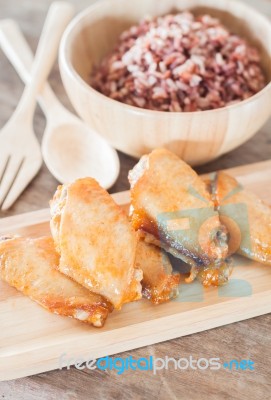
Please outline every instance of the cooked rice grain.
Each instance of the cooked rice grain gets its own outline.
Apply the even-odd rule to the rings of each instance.
[[[151,18],[146,18],[139,24],[122,33],[114,51],[105,58],[100,65],[94,69],[90,82],[91,86],[108,97],[127,104],[142,108],[153,110],[178,112],[183,111],[187,112],[220,108],[248,98],[262,89],[265,84],[265,79],[260,66],[260,58],[258,50],[248,44],[245,40],[230,32],[219,20],[207,15],[196,17],[189,12],[183,12],[176,15],[167,15],[163,17]]]

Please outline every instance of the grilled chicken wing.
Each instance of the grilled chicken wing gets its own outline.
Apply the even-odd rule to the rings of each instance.
[[[218,214],[215,210],[211,196],[206,189],[205,184],[189,166],[175,155],[166,149],[157,149],[147,156],[143,156],[139,162],[129,174],[129,179],[131,186],[131,210],[132,224],[136,230],[142,230],[149,239],[153,238],[154,243],[161,246],[176,257],[190,264],[193,268],[192,277],[199,268],[212,268],[216,265],[221,263],[227,254],[227,236],[224,228],[220,223]]]
[[[51,229],[60,258],[59,270],[90,290],[105,297],[119,310],[124,303],[140,299],[142,295],[141,290],[142,271],[134,268],[136,247],[138,239],[123,210],[115,203],[110,195],[92,178],[78,179],[72,184],[60,186],[50,204],[51,208]]]
[[[89,291],[59,272],[56,268],[59,262],[59,257],[54,248],[54,243],[52,238],[45,237],[38,239],[15,238],[13,239],[4,238],[0,239],[0,278],[38,303],[45,308],[54,313],[75,318],[81,321],[90,323],[97,327],[102,327],[108,315],[113,308],[111,304],[100,295],[93,294]]]
[[[142,289],[143,296],[151,300],[155,304],[160,304],[178,296],[178,286],[180,282],[180,274],[172,274],[172,267],[168,257],[162,249],[152,244],[146,243],[142,237],[138,243],[136,255],[136,267],[142,270],[143,274],[142,286],[143,290]]]
[[[265,264],[271,265],[271,208],[260,200],[256,195],[244,189],[234,178],[223,172],[219,172],[215,174],[211,183],[211,191],[219,213],[221,220],[228,230],[230,238],[229,243],[229,253],[237,252],[249,258]]]

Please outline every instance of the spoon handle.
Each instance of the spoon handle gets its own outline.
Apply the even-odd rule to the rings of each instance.
[[[34,63],[31,70],[31,79],[25,88],[22,96],[16,110],[17,117],[22,116],[24,120],[28,117],[29,121],[32,121],[36,103],[36,97],[45,82],[53,64],[56,56],[60,39],[67,24],[70,20],[73,14],[73,8],[70,3],[62,2],[55,2],[50,7],[43,29],[35,57]]]
[[[8,19],[0,21],[0,46],[8,59],[15,69],[22,80],[25,84],[29,83],[31,79],[31,70],[34,59],[32,51],[21,31],[19,25],[13,20]],[[39,103],[46,117],[49,117],[50,110],[54,110],[54,115],[59,113],[56,111],[63,107],[47,82],[38,96]]]

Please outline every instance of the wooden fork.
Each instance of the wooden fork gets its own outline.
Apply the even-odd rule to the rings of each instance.
[[[46,20],[39,43],[31,73],[31,79],[25,89],[17,107],[11,118],[0,132],[0,208],[5,211],[10,207],[38,172],[42,164],[42,156],[39,144],[33,130],[33,120],[36,104],[36,97],[45,82],[55,60],[59,43],[63,32],[66,26],[73,14],[73,8],[69,3],[63,2],[54,2],[50,8]],[[0,21],[0,40],[5,38],[3,34],[1,38],[1,33],[5,30],[5,35],[10,24],[5,21]]]

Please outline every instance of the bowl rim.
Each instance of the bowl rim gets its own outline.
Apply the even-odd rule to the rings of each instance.
[[[152,115],[156,114],[160,116],[173,116],[175,117],[181,115],[189,115],[202,114],[224,112],[227,110],[237,109],[242,106],[255,101],[260,97],[271,89],[271,78],[261,90],[248,98],[237,102],[237,103],[209,110],[185,111],[178,111],[172,112],[166,111],[152,110],[134,106],[118,101],[107,96],[95,89],[81,77],[74,67],[68,54],[67,47],[69,44],[70,35],[72,35],[78,24],[95,9],[106,5],[112,7],[112,0],[102,0],[87,7],[77,14],[67,26],[63,34],[59,48],[59,57],[60,73],[63,66],[66,69],[67,73],[76,81],[83,86],[85,90],[89,91],[94,95],[100,97],[102,101],[107,101],[114,104],[115,107],[124,107],[134,113],[139,114]],[[262,13],[253,7],[245,3],[238,0],[227,0],[233,3],[239,5],[251,11],[266,22],[270,27],[271,32],[271,21]],[[216,4],[214,0],[214,9]]]

